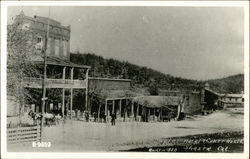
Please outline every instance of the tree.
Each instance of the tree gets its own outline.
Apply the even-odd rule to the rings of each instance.
[[[88,95],[90,99],[89,102],[90,100],[90,106],[91,108],[93,103],[98,103],[98,113],[97,111],[98,118],[98,122],[100,119],[100,114],[102,106],[103,100],[105,100],[106,96],[107,98],[108,92],[108,91],[103,89],[103,83],[101,82],[97,82],[92,86],[94,87],[91,87],[88,93]]]
[[[148,90],[150,94],[151,95],[158,95],[159,94],[158,90],[159,92],[158,87],[156,81],[154,79],[150,79],[149,83],[150,81]]]
[[[14,97],[15,103],[16,101],[19,105],[19,119],[21,124],[21,112],[25,105],[25,98],[32,98],[32,95],[29,90],[25,89],[24,85],[24,81],[26,77],[39,76],[40,72],[37,68],[34,63],[31,62],[32,58],[36,55],[37,55],[35,49],[35,40],[31,40],[35,37],[31,30],[24,30],[20,24],[16,23],[15,23],[11,25],[8,25],[7,30],[7,50],[8,54],[7,63],[7,95]]]

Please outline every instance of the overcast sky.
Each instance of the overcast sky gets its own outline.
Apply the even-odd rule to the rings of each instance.
[[[201,80],[219,78],[244,72],[244,48],[243,44],[244,36],[244,17],[243,8],[229,7],[132,7],[51,7],[50,17],[66,25],[71,25],[71,51],[75,51],[78,49],[83,53],[88,52],[103,56],[105,58],[112,58],[155,69],[167,74],[185,78]],[[26,15],[31,16],[35,15],[48,16],[48,7],[8,7],[8,19],[15,17],[22,9]]]

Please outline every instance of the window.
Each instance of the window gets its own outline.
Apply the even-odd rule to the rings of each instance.
[[[47,49],[46,52],[48,56],[51,52],[51,47],[50,46],[51,42],[51,38],[49,38],[47,44]]]
[[[67,41],[63,41],[63,55],[66,56],[67,56]]]
[[[57,39],[55,39],[55,55],[58,56],[59,56],[59,40]]]
[[[40,51],[41,51],[43,46],[42,37],[40,36],[38,36],[36,40],[36,49]]]
[[[41,43],[42,42],[42,38],[41,37],[37,37],[37,43]]]

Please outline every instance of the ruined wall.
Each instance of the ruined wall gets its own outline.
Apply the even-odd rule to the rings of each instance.
[[[195,93],[193,92],[191,93],[185,94],[184,97],[184,110],[183,110],[185,114],[187,114],[192,115],[201,113],[202,109],[201,102],[201,97],[200,93],[196,92]]]

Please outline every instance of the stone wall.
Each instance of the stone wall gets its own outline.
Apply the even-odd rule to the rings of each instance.
[[[192,92],[192,93],[185,94],[184,97],[184,110],[183,110],[185,114],[187,114],[192,115],[201,113],[202,109],[201,102],[201,97],[200,93],[196,92]]]

